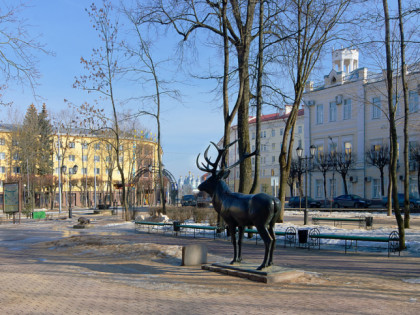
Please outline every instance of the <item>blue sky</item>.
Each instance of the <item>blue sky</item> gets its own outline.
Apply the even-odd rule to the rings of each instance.
[[[64,100],[65,98],[75,104],[81,104],[92,99],[86,92],[72,88],[75,77],[83,73],[80,57],[89,58],[92,50],[98,43],[98,36],[92,28],[88,15],[85,10],[93,1],[73,0],[36,0],[28,2],[29,6],[23,12],[35,35],[41,33],[40,41],[46,44],[46,48],[54,52],[54,56],[40,56],[39,67],[42,77],[39,81],[40,85],[35,92],[43,99],[34,99],[30,89],[10,86],[6,96],[14,102],[13,108],[24,114],[28,106],[33,103],[40,109],[44,101],[49,112],[57,112],[68,107]],[[164,151],[163,162],[165,166],[177,179],[181,176],[186,176],[190,170],[194,175],[201,175],[201,171],[196,168],[195,161],[197,154],[204,151],[210,141],[218,141],[223,134],[223,120],[222,113],[210,92],[215,86],[214,82],[193,81],[181,75],[178,79],[186,83],[177,85],[181,88],[182,102],[171,100],[164,100],[161,117],[162,133],[162,146]],[[150,128],[152,132],[156,132],[155,124],[149,117],[145,117],[140,121],[146,128]],[[173,45],[175,41],[169,45],[163,47],[163,51],[175,51]],[[7,119],[7,110],[2,109],[2,121]]]

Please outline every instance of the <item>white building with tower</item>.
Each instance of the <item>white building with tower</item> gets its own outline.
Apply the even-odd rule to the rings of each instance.
[[[304,96],[305,112],[304,118],[305,132],[304,142],[305,150],[309,155],[309,147],[314,144],[317,149],[317,155],[326,155],[332,152],[347,154],[355,160],[353,168],[349,170],[346,180],[348,192],[363,196],[367,198],[380,201],[382,197],[379,168],[366,163],[366,153],[373,148],[378,151],[382,147],[389,146],[388,98],[386,91],[385,73],[370,73],[367,68],[359,67],[359,50],[345,48],[332,51],[332,70],[326,75],[322,83],[307,82]],[[409,98],[409,137],[410,149],[420,144],[420,115],[419,110],[420,74],[418,66],[409,68],[408,78]],[[397,109],[397,128],[400,159],[402,163],[403,145],[403,97],[400,77],[395,76],[396,88],[393,101]],[[327,184],[326,190],[328,199],[338,195],[344,194],[344,183],[341,177],[337,172],[329,171],[326,176]],[[323,174],[315,169],[310,173],[308,187],[309,194],[316,199],[324,199]],[[414,167],[410,167],[410,193],[418,194],[418,181]],[[401,163],[398,169],[399,191],[402,191],[403,168]],[[385,176],[385,192],[388,185],[388,176]]]

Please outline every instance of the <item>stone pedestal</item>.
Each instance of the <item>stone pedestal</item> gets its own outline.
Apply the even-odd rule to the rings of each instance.
[[[183,246],[182,251],[182,265],[185,266],[191,266],[205,264],[207,263],[207,247],[204,245],[186,245],[188,246]]]
[[[258,282],[269,283],[290,282],[304,275],[304,271],[291,268],[282,267],[278,266],[271,266],[266,268],[262,270],[256,270],[260,264],[244,263],[231,265],[227,263],[215,263],[210,265],[203,265],[201,269],[217,272],[231,276],[239,277]]]

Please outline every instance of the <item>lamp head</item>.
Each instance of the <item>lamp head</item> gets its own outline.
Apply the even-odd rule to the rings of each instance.
[[[301,158],[303,153],[303,148],[301,146],[300,144],[296,150],[298,157]]]

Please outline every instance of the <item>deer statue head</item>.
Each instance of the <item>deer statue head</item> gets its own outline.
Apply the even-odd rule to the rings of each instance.
[[[210,148],[210,144],[207,148],[204,153],[204,158],[207,163],[207,166],[202,162],[200,166],[199,160],[200,154],[197,156],[196,163],[199,170],[212,174],[207,179],[198,186],[199,191],[204,191],[213,196],[218,183],[222,180],[226,179],[229,175],[231,169],[238,165],[244,160],[249,157],[256,154],[255,152],[250,154],[245,154],[240,160],[233,164],[227,167],[225,159],[228,148],[239,140],[235,140],[223,148],[220,148],[213,142],[210,143],[217,149],[218,153],[216,160],[213,163],[208,156],[208,152]],[[220,170],[218,168],[219,164],[221,164]]]

